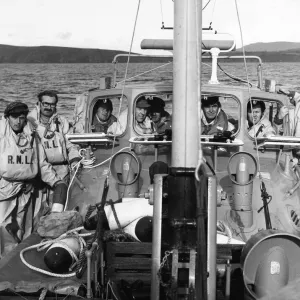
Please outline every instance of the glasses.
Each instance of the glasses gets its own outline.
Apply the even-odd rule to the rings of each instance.
[[[58,105],[55,103],[41,102],[44,107],[50,107],[54,108]]]

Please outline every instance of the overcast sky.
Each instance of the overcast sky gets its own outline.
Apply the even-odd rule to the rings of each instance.
[[[38,46],[43,45],[124,50],[129,50],[138,3],[138,0],[0,0],[0,44],[28,46]],[[244,45],[259,42],[285,41],[300,42],[300,0],[237,0],[243,32]],[[141,0],[141,4],[136,28],[133,51],[143,53],[140,49],[140,41],[145,38],[172,38],[172,30],[161,30],[162,19],[166,26],[173,26],[173,0]],[[210,22],[216,31],[234,34],[239,49],[241,42],[238,22],[234,0],[212,0],[203,12],[203,27],[208,27]],[[208,0],[203,0],[204,7]]]

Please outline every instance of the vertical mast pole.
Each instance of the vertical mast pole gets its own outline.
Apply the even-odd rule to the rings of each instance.
[[[173,49],[174,53],[173,64],[173,91],[174,97],[173,101],[172,134],[172,167],[180,167],[189,168],[197,166],[199,147],[198,142],[200,135],[198,112],[198,102],[200,98],[199,92],[202,92],[199,88],[200,80],[199,76],[201,64],[197,63],[197,57],[201,60],[201,47],[197,48],[197,36],[199,45],[201,46],[202,24],[202,17],[201,12],[196,14],[196,9],[202,9],[202,0],[174,0],[174,40]],[[196,16],[199,17],[196,23]],[[195,27],[198,23],[198,28]]]

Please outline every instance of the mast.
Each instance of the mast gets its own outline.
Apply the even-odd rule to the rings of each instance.
[[[174,0],[174,31],[173,48],[174,52],[173,65],[173,92],[174,96],[173,103],[173,116],[172,127],[173,131],[172,142],[172,167],[195,168],[197,164],[199,148],[198,143],[200,132],[198,118],[198,101],[200,97],[199,92],[200,78],[198,78],[198,72],[201,65],[197,63],[197,57],[201,57],[202,12],[202,0]],[[200,49],[197,49],[197,36],[199,40]],[[196,15],[199,17],[196,23]],[[195,13],[198,8],[198,14]],[[196,24],[199,24],[197,29]]]

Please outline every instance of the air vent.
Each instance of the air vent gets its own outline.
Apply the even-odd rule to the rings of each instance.
[[[299,227],[300,229],[300,221],[299,223],[300,218],[298,214],[293,210],[290,211],[291,218],[295,226]]]

